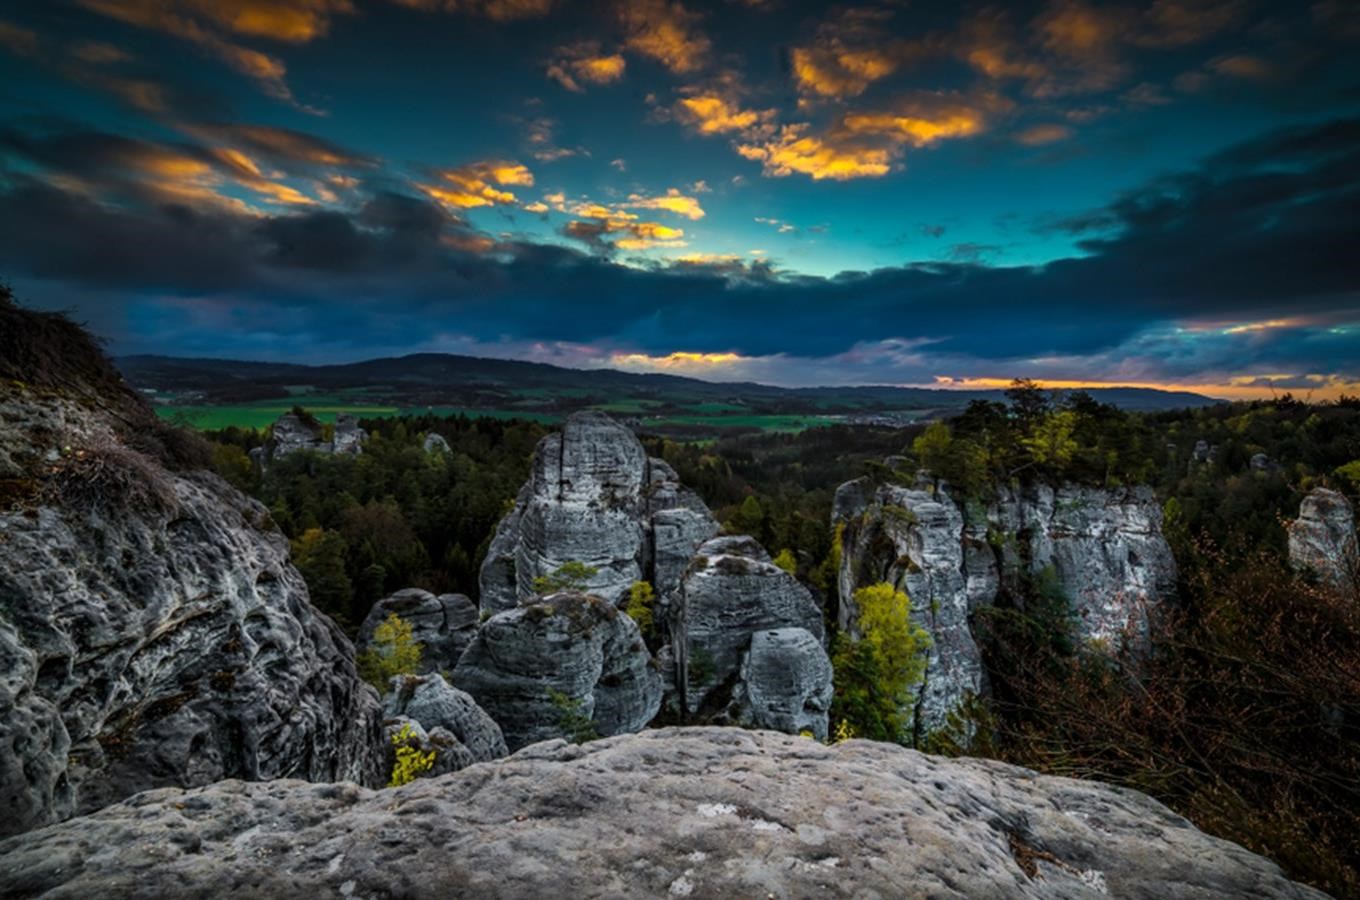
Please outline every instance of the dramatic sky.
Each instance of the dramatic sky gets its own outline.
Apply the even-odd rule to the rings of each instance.
[[[999,5],[909,0],[822,6],[785,0],[41,0],[0,4],[0,275],[29,306],[69,309],[122,352],[330,362],[432,350],[780,383],[988,384],[1022,375],[1053,382],[1186,386],[1220,396],[1360,392],[1360,5],[1346,0],[1163,0],[1117,3],[1065,0]]]

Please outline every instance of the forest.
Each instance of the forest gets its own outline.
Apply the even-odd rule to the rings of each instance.
[[[1360,597],[1338,595],[1288,570],[1284,527],[1309,489],[1324,484],[1356,498],[1360,491],[1360,397],[1313,405],[1290,396],[1159,414],[1122,411],[1079,392],[1060,395],[1017,381],[1004,402],[976,400],[952,420],[904,428],[837,425],[794,433],[751,434],[693,443],[642,434],[647,451],[670,462],[730,532],[751,534],[786,561],[821,600],[833,631],[836,551],[829,511],[837,485],[858,476],[909,481],[924,468],[970,497],[983,498],[997,485],[1034,479],[1108,486],[1146,484],[1156,489],[1180,573],[1179,606],[1157,621],[1153,655],[1137,672],[1079,647],[1040,578],[1015,606],[981,610],[975,623],[993,691],[990,700],[972,704],[923,748],[936,752],[988,756],[1048,772],[1106,780],[1147,791],[1201,827],[1277,859],[1291,874],[1341,896],[1360,894]],[[293,454],[260,473],[247,454],[266,437],[257,430],[230,429],[209,433],[218,473],[263,502],[291,545],[316,603],[353,633],[375,600],[410,585],[477,596],[477,572],[493,530],[527,476],[533,449],[548,427],[529,421],[409,416],[362,421],[370,436],[360,457]],[[426,453],[422,441],[434,432],[446,439],[450,452]],[[837,688],[844,696],[853,677],[847,668]]]

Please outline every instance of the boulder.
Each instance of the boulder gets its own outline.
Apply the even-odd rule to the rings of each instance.
[[[572,561],[597,569],[585,588],[612,603],[621,603],[634,581],[649,580],[660,597],[674,589],[686,561],[701,542],[717,531],[717,525],[698,496],[680,484],[673,470],[661,460],[649,459],[635,434],[603,413],[588,411],[571,414],[561,432],[546,436],[536,448],[531,475],[512,510],[498,526],[481,571],[481,608],[496,611],[508,609],[534,596],[533,582]]]
[[[1315,488],[1301,501],[1299,516],[1288,525],[1288,547],[1291,564],[1297,569],[1311,573],[1323,583],[1341,589],[1355,589],[1354,579],[1360,572],[1360,556],[1353,505],[1342,493],[1325,488]]]
[[[488,761],[506,756],[508,749],[499,726],[467,693],[451,686],[440,674],[420,676],[398,676],[393,678],[388,692],[383,698],[384,712],[389,721],[399,719],[413,720],[432,736],[438,731],[444,731],[457,746],[440,751],[457,757],[457,762],[448,771],[478,762]]]
[[[805,628],[783,628],[755,633],[742,663],[735,700],[739,719],[753,727],[776,730],[794,734],[808,733],[820,742],[826,740],[833,689],[833,675],[831,663],[820,641]]]
[[[488,618],[452,673],[453,684],[467,693],[498,723],[511,750],[571,733],[573,719],[589,720],[598,735],[613,735],[642,729],[660,709],[662,679],[643,642],[636,623],[606,599],[571,592],[559,592]]]
[[[830,897],[1127,898],[1135,899],[1242,897],[1278,900],[1324,900],[1324,894],[1287,880],[1276,865],[1234,844],[1206,835],[1156,801],[1135,791],[1037,773],[991,761],[932,757],[893,745],[854,740],[833,746],[773,732],[668,728],[578,745],[548,742],[503,759],[389,790],[283,781],[256,784],[228,781],[194,790],[153,790],[93,815],[0,842],[8,890],[16,896],[161,898],[372,897]]]
[[[788,573],[773,564],[767,552],[750,536],[724,536],[711,539],[700,547],[684,577],[669,614],[673,658],[677,661],[676,685],[685,711],[693,715],[708,705],[710,713],[726,706],[741,675],[743,656],[749,652],[755,633],[788,628],[807,630],[820,648],[824,637],[822,613],[809,591]],[[820,681],[811,669],[799,677]],[[775,672],[779,667],[761,666],[755,672]],[[787,659],[786,665],[795,666],[804,657]],[[766,648],[771,652],[788,646],[780,644]]]
[[[367,439],[367,432],[359,426],[357,418],[349,414],[338,414],[330,439],[326,438],[324,426],[318,422],[308,420],[292,412],[284,413],[271,427],[269,436],[262,446],[251,451],[250,457],[264,469],[277,460],[298,452],[357,455],[362,452],[362,442]]]
[[[437,433],[432,432],[426,435],[423,444],[423,449],[425,453],[430,454],[440,453],[447,454],[451,452],[450,446],[445,438],[441,435]]]
[[[1161,529],[1161,509],[1150,488],[1107,489],[1033,484],[1017,490],[1002,486],[989,504],[959,504],[946,485],[926,478],[913,488],[882,484],[861,517],[848,523],[842,537],[838,616],[842,629],[856,635],[858,611],[852,598],[855,589],[884,580],[905,591],[912,601],[912,618],[932,636],[925,677],[916,694],[914,727],[918,739],[944,724],[950,712],[969,696],[988,692],[985,674],[971,624],[973,614],[1002,595],[1023,596],[1025,581],[1048,577],[1070,600],[1078,639],[1115,649],[1143,650],[1154,610],[1175,595],[1176,565]]]
[[[287,539],[272,526],[266,510],[215,476],[179,462],[165,447],[188,438],[159,432],[154,413],[126,389],[92,345],[82,335],[62,345],[70,370],[50,385],[22,387],[0,366],[0,455],[23,473],[30,490],[0,508],[0,810],[0,834],[14,833],[90,811],[139,791],[168,785],[200,785],[225,778],[376,782],[381,778],[381,714],[377,694],[356,676],[352,645],[336,625],[310,605],[305,581],[289,561]],[[1,330],[29,328],[37,316],[10,310]],[[27,339],[33,348],[50,339],[51,321],[34,326]],[[79,387],[90,372],[108,374],[93,392]]]
[[[479,622],[479,609],[469,598],[461,594],[447,594],[436,596],[419,588],[407,588],[375,603],[361,626],[356,644],[360,652],[370,647],[377,626],[393,613],[412,625],[413,640],[422,645],[420,673],[450,671],[474,636]]]
[[[362,453],[362,442],[367,439],[367,432],[359,425],[356,417],[350,414],[338,414],[333,433],[333,438],[330,444],[330,453],[356,455]]]

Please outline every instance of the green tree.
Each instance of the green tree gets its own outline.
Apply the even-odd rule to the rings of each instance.
[[[933,422],[912,442],[912,452],[923,467],[938,475],[948,468],[952,456],[953,436],[950,427],[942,422]]]
[[[394,763],[388,787],[399,787],[409,783],[432,769],[436,758],[436,751],[422,752],[416,741],[416,737],[411,725],[407,722],[397,733],[392,735],[391,739],[394,749]]]
[[[760,537],[764,527],[765,512],[758,498],[754,495],[748,495],[742,502],[737,511],[726,524],[726,530],[731,533],[738,534],[745,534]]]
[[[600,737],[596,729],[594,721],[584,713],[582,701],[560,691],[551,690],[548,697],[559,712],[559,725],[566,739],[578,744],[596,740]]]
[[[356,661],[360,675],[382,693],[386,691],[391,678],[400,675],[412,675],[418,673],[423,653],[422,645],[414,640],[412,624],[392,612],[385,620],[376,627],[370,647],[358,655]]]
[[[857,640],[845,634],[838,635],[833,650],[836,692],[833,702],[833,718],[848,725],[855,735],[871,739],[907,743],[911,741],[909,708],[913,691],[923,679],[930,638],[926,631],[910,621],[911,603],[906,594],[886,582],[855,590],[853,598],[859,611],[858,626],[861,637]]]
[[[312,603],[323,611],[345,623],[350,622],[353,612],[350,606],[354,588],[346,571],[346,545],[342,536],[334,531],[318,528],[308,528],[292,545],[292,559],[307,583]]]
[[[1360,490],[1360,458],[1337,468],[1334,474],[1339,478],[1349,483],[1352,490]]]
[[[536,577],[532,583],[533,593],[541,595],[565,591],[584,592],[590,579],[598,572],[598,568],[576,561],[568,561],[550,574]]]
[[[1067,410],[1047,414],[1035,420],[1029,434],[1021,440],[1034,462],[1042,466],[1060,468],[1070,464],[1079,446],[1074,434],[1077,423],[1077,413]]]
[[[637,581],[631,585],[625,607],[625,612],[635,621],[645,641],[650,644],[655,638],[655,615],[654,610],[655,596],[653,586],[647,581]]]
[[[774,565],[791,575],[796,575],[797,571],[797,561],[792,551],[786,547],[779,552],[773,559]]]

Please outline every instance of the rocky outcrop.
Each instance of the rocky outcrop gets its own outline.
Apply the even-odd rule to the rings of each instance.
[[[734,695],[737,717],[749,726],[799,734],[807,733],[818,740],[826,740],[833,689],[832,665],[820,641],[805,628],[783,628],[755,633],[742,662]]]
[[[888,744],[852,741],[832,746],[771,732],[671,728],[579,745],[547,742],[503,760],[386,791],[288,781],[256,784],[228,781],[202,789],[151,791],[97,814],[0,842],[8,890],[12,896],[160,898],[330,896],[345,897],[855,897],[1176,898],[1242,897],[1319,900],[1325,895],[1288,880],[1274,864],[1230,842],[1209,837],[1143,793],[1044,775],[990,761],[936,758]]]
[[[20,486],[0,503],[0,810],[0,833],[16,832],[83,813],[150,787],[206,784],[224,778],[378,781],[381,762],[381,714],[376,694],[358,679],[351,644],[332,622],[309,605],[306,585],[288,558],[288,541],[270,526],[266,509],[207,472],[167,468],[165,446],[187,439],[170,431],[158,436],[154,413],[110,387],[87,392],[87,374],[108,366],[82,335],[66,339],[61,373],[46,384],[19,385],[0,360],[0,453],[3,485]],[[52,338],[48,330],[8,334],[35,346]],[[22,317],[1,327],[24,330],[33,321]]]
[[[825,695],[830,691],[830,666],[821,643],[824,635],[822,613],[809,591],[788,573],[773,564],[766,550],[748,536],[726,536],[710,539],[699,548],[670,607],[671,652],[676,663],[676,684],[684,711],[743,721],[743,714],[759,715],[763,725],[785,720],[800,698],[799,715],[816,721],[802,726],[823,734],[827,731]],[[753,636],[779,630],[781,638],[769,643],[767,634],[752,661]],[[728,713],[721,711],[737,698],[744,698]],[[795,639],[788,630],[804,631],[808,637]],[[744,675],[766,680],[747,684]]]
[[[441,435],[437,433],[432,432],[427,434],[423,442],[423,449],[426,454],[447,454],[451,452],[450,446],[445,438]]]
[[[1025,580],[1046,579],[1070,601],[1078,638],[1111,646],[1140,647],[1146,639],[1151,612],[1175,593],[1176,565],[1161,531],[1161,509],[1149,488],[1103,490],[1067,484],[1057,489],[1036,483],[1017,491],[1002,487],[990,504],[959,504],[947,486],[924,479],[914,487],[880,485],[861,514],[845,522],[839,582],[841,626],[853,634],[858,620],[852,592],[861,586],[886,581],[904,590],[913,602],[913,617],[932,637],[925,679],[917,694],[915,727],[919,738],[943,724],[949,713],[969,695],[986,693],[985,675],[970,623],[972,612],[1003,597],[1022,598]]]
[[[484,623],[452,674],[453,685],[467,692],[498,723],[511,750],[570,733],[573,717],[591,721],[598,735],[613,735],[642,729],[658,712],[663,682],[633,620],[608,601],[579,593],[561,592],[492,616]]]
[[[368,434],[351,414],[339,414],[328,439],[325,426],[317,421],[290,412],[284,414],[271,426],[269,437],[262,446],[251,451],[251,458],[262,467],[266,467],[275,461],[297,452],[308,451],[317,453],[359,455],[362,451],[362,445]]]
[[[568,562],[579,562],[597,570],[585,588],[612,603],[620,603],[634,581],[649,580],[660,597],[673,590],[695,548],[718,529],[699,497],[680,484],[675,472],[661,460],[650,459],[633,433],[601,412],[585,411],[570,415],[561,432],[545,436],[535,451],[531,477],[520,492],[514,508],[498,526],[482,569],[480,583],[482,608],[494,611],[508,609],[533,596],[534,579],[551,574]]]
[[[1353,505],[1342,493],[1325,488],[1315,488],[1301,501],[1299,516],[1288,525],[1288,544],[1290,561],[1296,569],[1312,573],[1322,583],[1341,589],[1354,589],[1354,579],[1360,574],[1360,556]]]
[[[479,620],[479,610],[470,598],[461,594],[447,594],[436,596],[419,588],[409,588],[397,592],[373,605],[361,626],[356,644],[361,653],[371,645],[376,627],[394,613],[412,626],[412,638],[422,646],[420,673],[451,671],[475,635]]]
[[[427,749],[437,752],[435,774],[457,770],[478,762],[485,762],[507,756],[508,750],[500,726],[465,692],[453,687],[439,674],[421,676],[396,676],[383,700],[389,736],[409,720],[418,724]]]

